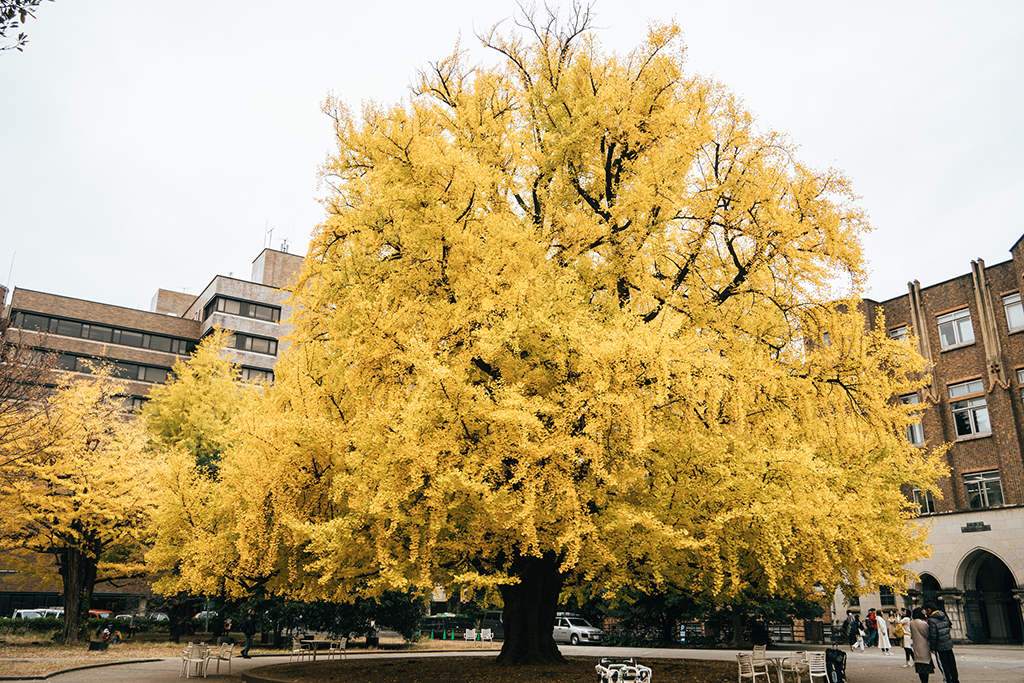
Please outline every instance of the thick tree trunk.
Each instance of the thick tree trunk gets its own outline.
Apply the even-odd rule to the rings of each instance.
[[[553,639],[553,627],[560,593],[564,578],[558,571],[558,561],[554,554],[549,552],[542,557],[520,557],[513,563],[512,572],[521,580],[515,585],[502,586],[501,591],[504,603],[503,623],[505,639],[497,663],[504,665],[566,663]]]
[[[73,645],[77,643],[81,620],[86,618],[96,579],[97,569],[97,557],[86,553],[76,548],[68,548],[59,554],[60,572],[62,578],[65,606],[63,640],[64,645]]]
[[[733,625],[733,647],[737,649],[743,648],[745,644],[743,636],[743,623],[742,614],[738,608],[734,608],[732,617]]]

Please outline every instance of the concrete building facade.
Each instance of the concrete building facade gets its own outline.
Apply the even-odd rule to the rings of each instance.
[[[241,368],[244,381],[273,381],[273,369],[283,346],[280,340],[287,332],[286,321],[291,313],[286,288],[302,266],[302,257],[266,248],[254,261],[251,281],[216,275],[198,296],[160,289],[152,299],[150,312],[30,290],[14,289],[7,309],[2,306],[8,292],[0,287],[0,312],[6,325],[6,339],[31,347],[56,352],[56,368],[71,373],[89,373],[91,364],[98,361],[110,364],[115,374],[126,380],[125,407],[130,410],[141,407],[153,386],[167,381],[176,362],[187,359],[201,339],[217,326],[232,332],[225,354]],[[9,569],[0,557],[0,616],[10,616],[13,610],[64,604],[55,571],[50,579],[25,578]],[[137,609],[145,586],[123,587],[97,585],[92,607],[121,612]]]
[[[160,289],[153,298],[149,312],[29,290],[15,289],[5,315],[9,324],[8,335],[28,345],[58,352],[57,367],[68,372],[88,372],[91,361],[111,362],[118,376],[128,381],[126,401],[136,408],[144,402],[153,384],[166,382],[173,365],[193,352],[197,343],[217,326],[232,332],[226,354],[242,368],[243,379],[272,381],[274,365],[283,347],[279,339],[287,332],[285,323],[291,312],[285,288],[301,267],[302,257],[265,248],[254,262],[251,281],[218,275],[196,296]]]

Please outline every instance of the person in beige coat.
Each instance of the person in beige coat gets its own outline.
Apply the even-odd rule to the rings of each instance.
[[[913,657],[911,623],[911,619],[909,614],[905,609],[901,609],[900,620],[903,630],[903,636],[901,640],[905,652],[906,660],[904,668],[908,668],[913,666]]]
[[[918,674],[921,683],[928,683],[929,675],[934,672],[934,666],[929,641],[928,624],[926,620],[924,610],[919,607],[913,610],[910,626],[911,638],[915,669]]]

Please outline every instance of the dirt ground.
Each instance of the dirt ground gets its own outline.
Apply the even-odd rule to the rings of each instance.
[[[596,681],[595,665],[599,658],[570,657],[566,666],[499,667],[491,657],[432,657],[403,659],[369,659],[287,664],[253,669],[252,674],[290,683],[579,683]],[[728,662],[666,659],[662,660],[652,659],[639,662],[652,668],[652,683],[731,683],[736,675],[736,664]]]

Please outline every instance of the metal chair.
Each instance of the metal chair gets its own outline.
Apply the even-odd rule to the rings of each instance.
[[[766,682],[770,683],[771,679],[768,670],[755,667],[753,655],[746,653],[737,653],[738,675],[738,683],[745,681],[757,682],[758,678],[763,676]]]

